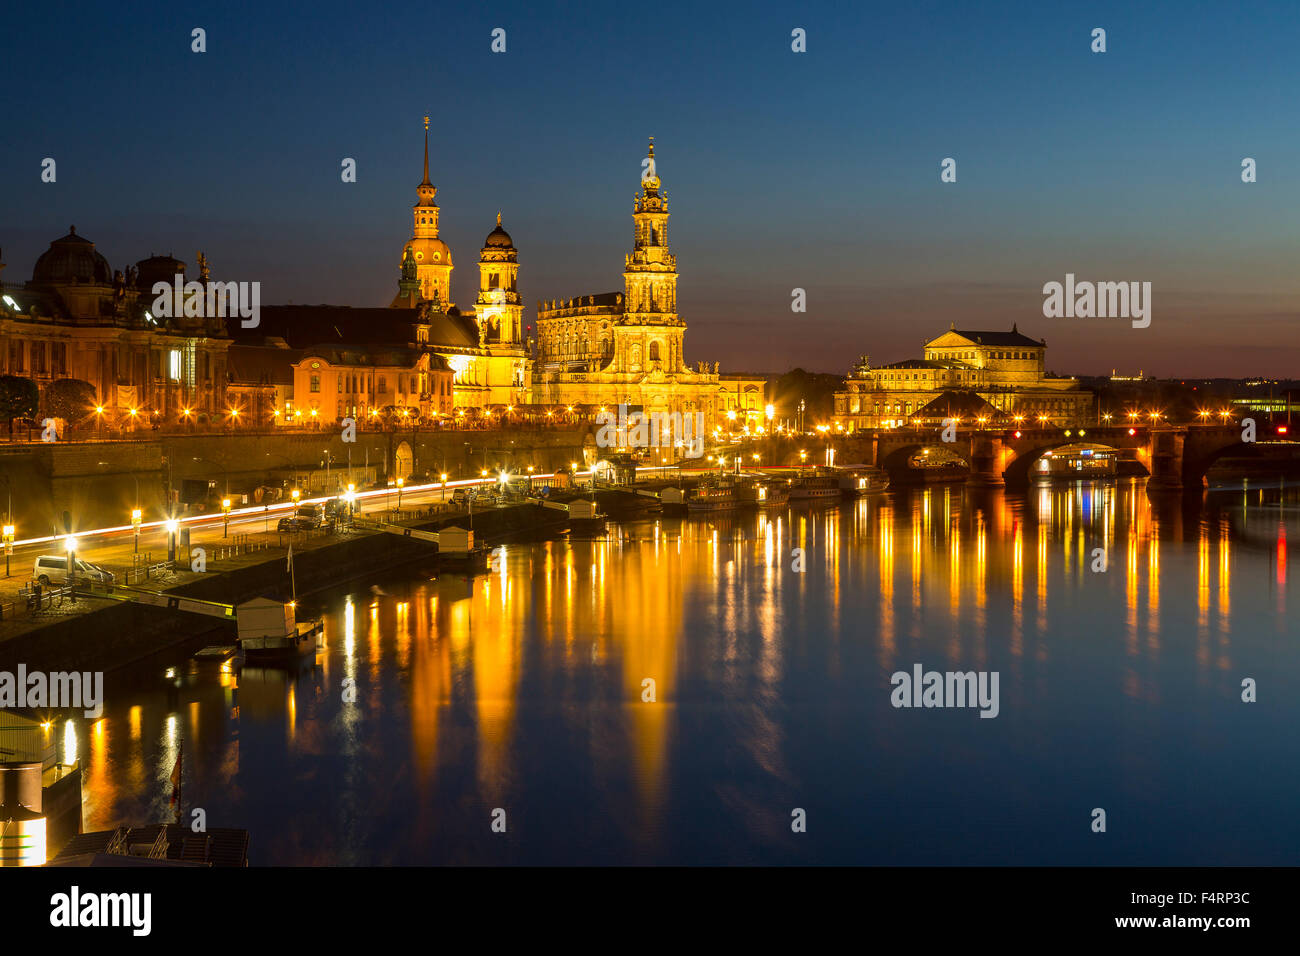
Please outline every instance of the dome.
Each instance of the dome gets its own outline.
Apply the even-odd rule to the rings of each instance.
[[[497,224],[493,231],[487,236],[484,246],[485,249],[497,248],[502,249],[514,249],[512,240],[509,234],[502,228],[501,221],[501,216],[498,212],[497,220]]]
[[[67,235],[50,243],[50,248],[38,258],[33,270],[32,284],[45,284],[89,283],[107,286],[113,284],[112,272],[106,259],[94,249],[94,243],[77,235],[73,226]]]
[[[453,266],[451,250],[444,241],[438,238],[416,238],[409,241],[405,247],[411,249],[418,265],[430,265]],[[405,258],[405,248],[402,257]]]
[[[140,261],[136,264],[138,272],[136,284],[137,288],[143,291],[151,290],[156,282],[164,282],[170,285],[174,282],[174,277],[178,274],[184,276],[186,269],[186,263],[171,256],[154,255],[149,258]]]

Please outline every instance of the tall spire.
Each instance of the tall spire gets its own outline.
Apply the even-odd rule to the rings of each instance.
[[[431,185],[429,179],[428,146],[428,134],[430,119],[427,114],[424,118],[424,127],[425,131],[424,144],[424,175],[421,185]]]

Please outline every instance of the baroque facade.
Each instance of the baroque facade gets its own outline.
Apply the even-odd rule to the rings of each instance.
[[[531,362],[524,333],[523,308],[518,289],[518,254],[498,212],[495,227],[488,235],[479,254],[479,291],[474,308],[461,310],[450,300],[450,283],[454,266],[450,247],[439,235],[439,208],[435,200],[437,189],[429,180],[428,151],[429,117],[425,117],[424,176],[417,188],[418,202],[412,207],[413,234],[403,247],[398,292],[389,307],[416,311],[414,346],[435,350],[450,366],[454,375],[454,400],[457,407],[477,408],[526,404],[529,400]]]
[[[992,422],[1024,422],[1058,425],[1088,424],[1094,411],[1094,395],[1080,387],[1077,379],[1048,376],[1045,371],[1046,342],[1023,335],[1014,324],[1010,332],[957,330],[954,326],[924,346],[924,357],[873,367],[865,355],[846,378],[844,389],[835,393],[836,421],[847,431],[930,423],[943,415],[943,408],[981,408]]]
[[[684,349],[685,323],[678,312],[676,259],[669,247],[667,194],[656,171],[652,139],[633,211],[634,230],[632,251],[625,256],[622,291],[538,303],[536,355],[533,371],[534,403],[547,405],[638,406],[648,414],[703,414],[706,431],[721,425],[728,410],[737,410],[741,419],[760,420],[763,413],[764,380],[720,376],[718,363],[687,365]]]
[[[175,423],[188,416],[218,418],[226,414],[226,353],[230,343],[222,320],[185,313],[189,292],[173,305],[171,318],[154,317],[150,310],[154,282],[173,283],[175,275],[184,275],[187,264],[169,256],[152,256],[123,271],[114,271],[92,242],[76,233],[75,225],[36,260],[31,279],[19,288],[0,284],[0,373],[31,378],[43,390],[58,379],[82,379],[94,388],[101,413],[88,407],[87,420],[145,428],[150,422]],[[207,262],[199,253],[200,281],[208,282]]]

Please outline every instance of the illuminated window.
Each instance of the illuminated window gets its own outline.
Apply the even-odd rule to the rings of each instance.
[[[310,376],[310,392],[315,393],[320,393],[320,377],[317,373]]]

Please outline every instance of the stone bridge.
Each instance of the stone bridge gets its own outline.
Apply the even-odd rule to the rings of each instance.
[[[984,486],[1027,485],[1033,463],[1047,451],[1079,443],[1093,443],[1129,452],[1150,473],[1149,490],[1199,489],[1205,486],[1206,471],[1220,456],[1250,447],[1242,442],[1242,429],[1235,425],[1144,426],[1137,424],[1074,428],[1023,428],[1016,430],[958,429],[955,442],[942,442],[940,428],[884,430],[857,436],[863,442],[868,461],[899,477],[913,455],[926,448],[942,448],[963,459],[970,468],[969,483]]]

